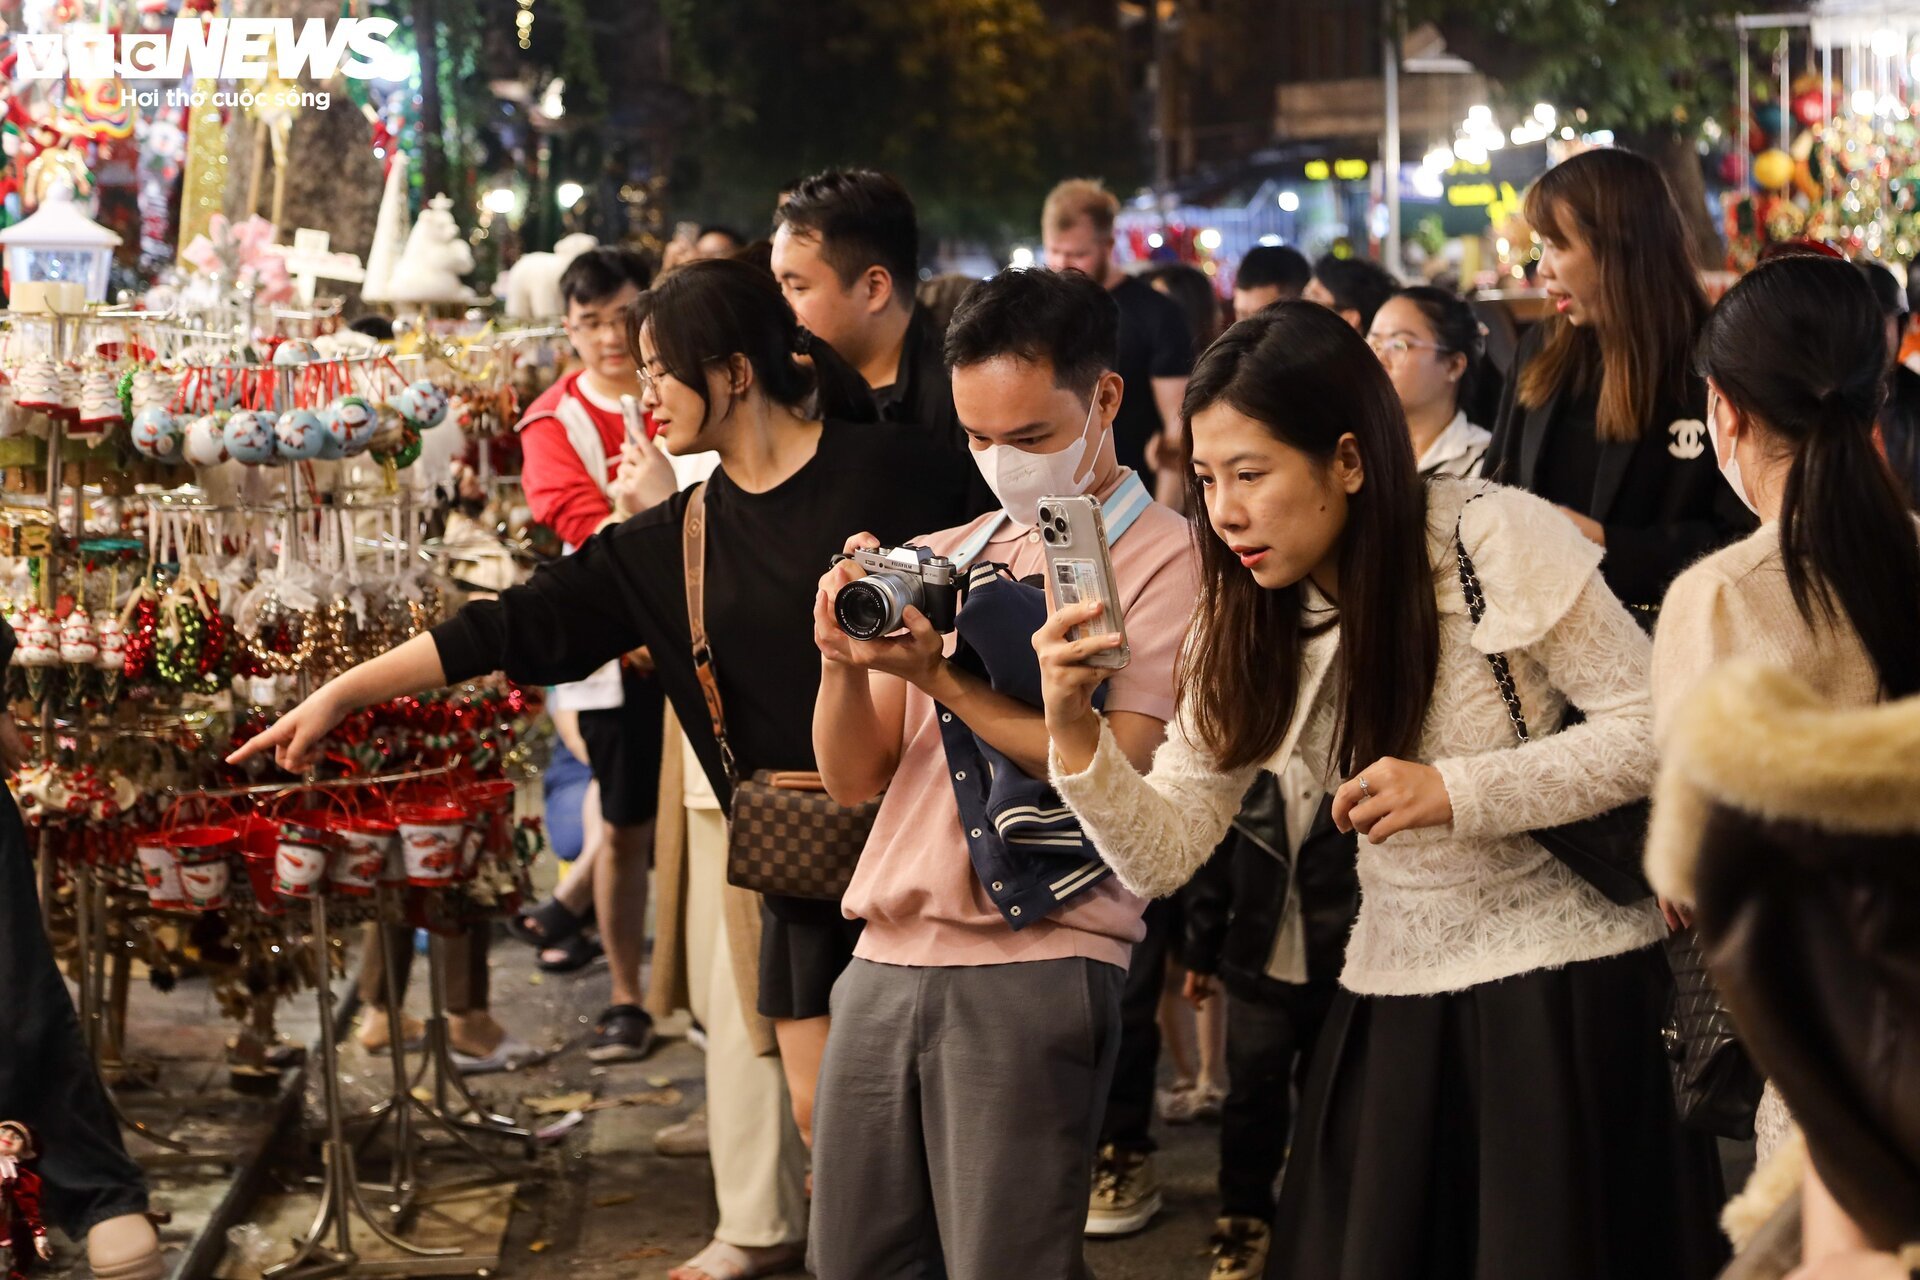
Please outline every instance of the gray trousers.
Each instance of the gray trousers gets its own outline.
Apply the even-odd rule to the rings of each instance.
[[[1083,1248],[1092,1161],[1118,1046],[1122,969],[1086,959],[943,968],[882,965],[856,959],[834,986],[830,1035],[817,1090],[809,1264],[817,1280],[1079,1280],[1084,1275]]]

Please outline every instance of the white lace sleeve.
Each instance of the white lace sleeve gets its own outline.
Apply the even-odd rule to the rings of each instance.
[[[1472,838],[1495,838],[1590,817],[1649,793],[1656,769],[1649,688],[1650,642],[1595,571],[1570,607],[1525,653],[1543,667],[1547,681],[1585,714],[1585,722],[1511,748],[1436,761],[1453,805],[1455,835]]]
[[[1050,750],[1050,771],[1054,787],[1073,810],[1122,885],[1143,897],[1163,897],[1184,885],[1212,853],[1227,830],[1259,766],[1221,773],[1188,737],[1183,714],[1169,725],[1167,737],[1156,753],[1150,774],[1143,778],[1131,764],[1103,722],[1099,747],[1090,766],[1081,774],[1063,774],[1058,756]]]

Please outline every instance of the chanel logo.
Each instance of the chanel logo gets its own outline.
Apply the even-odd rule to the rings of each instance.
[[[1707,428],[1703,422],[1689,419],[1674,421],[1668,429],[1673,438],[1668,447],[1670,454],[1677,459],[1690,460],[1699,458],[1705,451],[1705,439]]]

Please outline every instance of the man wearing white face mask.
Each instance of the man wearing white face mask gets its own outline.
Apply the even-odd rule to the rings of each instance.
[[[844,804],[886,795],[843,906],[867,923],[853,963],[834,989],[834,1021],[817,1098],[811,1269],[822,1280],[944,1274],[955,1280],[1080,1276],[1092,1156],[1118,1045],[1120,992],[1145,903],[1117,885],[1046,784],[1047,737],[1040,709],[1014,694],[1022,654],[1038,685],[1029,624],[976,624],[976,608],[1019,588],[976,570],[961,622],[965,649],[909,610],[905,634],[865,643],[849,639],[834,620],[832,597],[856,572],[843,564],[823,579],[814,617],[824,665],[813,734],[826,786]],[[1174,711],[1174,665],[1196,592],[1196,565],[1186,521],[1152,501],[1138,475],[1116,463],[1110,426],[1124,388],[1113,370],[1117,310],[1103,288],[1078,274],[1010,271],[974,287],[956,312],[945,342],[959,418],[1002,511],[918,541],[957,562],[1004,565],[1013,580],[1044,573],[1036,507],[1042,497],[1090,494],[1102,500],[1132,658],[1104,687],[1107,720],[1130,759],[1148,761]],[[1038,820],[1047,831],[1022,835],[1020,823]],[[967,660],[982,654],[990,679]]]

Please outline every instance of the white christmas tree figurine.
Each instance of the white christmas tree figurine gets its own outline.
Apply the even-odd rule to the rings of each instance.
[[[474,269],[470,248],[462,239],[451,212],[451,200],[442,193],[432,199],[416,221],[385,291],[387,298],[396,303],[467,302],[477,296],[460,278]]]
[[[405,152],[395,152],[378,213],[373,242],[369,251],[361,294],[366,302],[383,302],[388,300],[387,288],[408,233],[406,221],[408,206],[406,187],[408,158]]]

